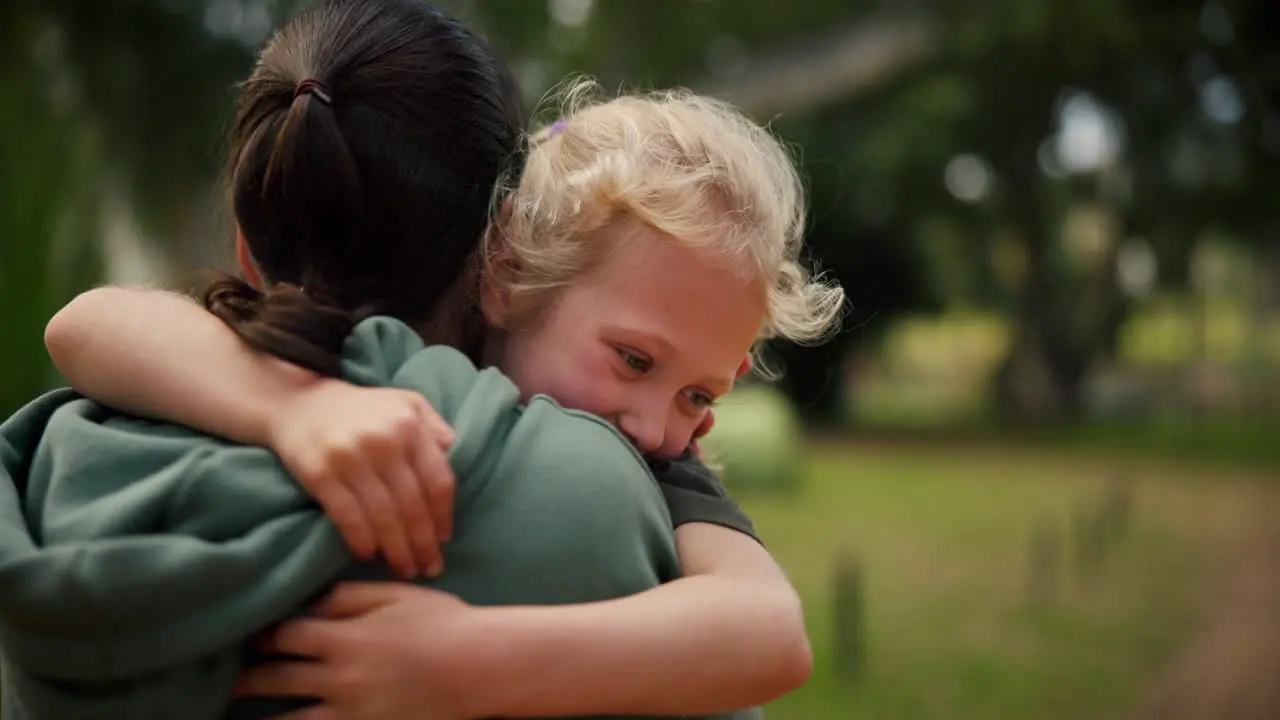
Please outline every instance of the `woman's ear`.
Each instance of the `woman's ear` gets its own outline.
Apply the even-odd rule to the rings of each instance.
[[[236,231],[236,251],[238,264],[245,279],[251,286],[261,290],[263,285],[261,277],[255,266],[242,231],[237,224]]]

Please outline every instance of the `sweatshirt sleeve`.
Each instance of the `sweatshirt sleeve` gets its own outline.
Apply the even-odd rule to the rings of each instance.
[[[219,717],[229,700],[245,640],[294,612],[332,581],[351,561],[339,534],[268,450],[233,445],[177,428],[123,417],[102,419],[100,406],[81,399],[62,408],[47,422],[41,451],[28,466],[25,479],[0,483],[0,642],[7,667],[6,680],[31,718]],[[6,471],[15,463],[5,455]]]
[[[740,532],[760,542],[752,521],[728,493],[719,477],[714,472],[691,453],[687,452],[676,460],[654,463],[651,468],[661,488],[675,527],[694,522],[715,524]]]

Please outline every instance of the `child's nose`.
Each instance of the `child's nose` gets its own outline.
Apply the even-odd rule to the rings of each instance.
[[[646,418],[636,413],[624,413],[620,419],[619,428],[642,454],[650,454],[658,451],[663,445],[665,433],[665,422],[660,419]]]

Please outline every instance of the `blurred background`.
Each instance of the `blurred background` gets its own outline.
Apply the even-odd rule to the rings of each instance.
[[[1280,301],[1280,5],[1273,0],[790,0],[461,0],[443,3],[489,36],[515,67],[531,107],[566,72],[591,72],[612,88],[685,86],[735,101],[794,145],[811,189],[809,240],[814,261],[847,288],[852,308],[840,335],[820,347],[770,349],[782,380],[743,388],[725,400],[711,444],[730,484],[805,597],[818,666],[809,686],[771,707],[771,718],[1278,718],[1280,709]],[[249,74],[254,50],[299,0],[7,0],[0,9],[0,316],[7,340],[0,368],[0,410],[6,414],[59,381],[44,353],[41,330],[56,308],[93,283],[181,282],[194,269],[230,264],[231,228],[217,178],[235,82]]]

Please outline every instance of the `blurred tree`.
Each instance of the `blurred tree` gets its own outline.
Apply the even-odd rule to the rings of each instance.
[[[1258,226],[1273,217],[1259,193],[1272,162],[1257,142],[1265,129],[1265,91],[1276,78],[1274,52],[1261,40],[1272,3],[1141,2],[988,0],[982,3],[938,3],[939,48],[923,64],[880,91],[855,99],[844,112],[860,137],[851,166],[866,180],[877,210],[901,226],[931,264],[966,264],[969,269],[938,268],[929,277],[949,277],[965,295],[945,298],[998,308],[1014,318],[1013,343],[993,386],[1002,407],[1016,418],[1058,419],[1079,412],[1081,382],[1095,361],[1111,350],[1130,304],[1117,279],[1118,260],[1128,238],[1145,237],[1177,281],[1199,231],[1213,223],[1245,238],[1259,238]],[[1253,100],[1234,91],[1244,72],[1258,89]],[[1213,58],[1216,53],[1236,58],[1234,75]],[[962,237],[969,251],[956,253],[947,237]]]
[[[1163,282],[1178,282],[1200,232],[1211,227],[1247,242],[1268,242],[1277,235],[1268,197],[1280,144],[1280,53],[1271,41],[1279,12],[1268,0],[1074,0],[886,3],[869,0],[809,0],[787,4],[758,0],[446,0],[445,4],[486,33],[511,60],[532,104],[569,71],[593,73],[608,87],[694,86],[741,103],[797,145],[811,186],[810,240],[816,260],[849,290],[852,313],[839,341],[820,348],[778,347],[787,371],[783,386],[817,422],[837,417],[842,357],[852,344],[871,342],[897,312],[958,302],[1003,310],[1015,318],[1015,343],[994,386],[1007,409],[1016,416],[1059,417],[1077,411],[1080,383],[1094,361],[1107,355],[1130,304],[1115,275],[1125,238],[1143,236],[1159,258]],[[11,239],[0,250],[0,309],[15,340],[0,393],[1,412],[43,388],[48,369],[38,335],[51,310],[98,277],[103,212],[122,207],[137,215],[143,232],[187,258],[208,258],[187,248],[209,246],[210,183],[220,159],[219,139],[231,106],[230,85],[249,70],[252,49],[303,0],[118,0],[14,0],[0,7],[0,125],[15,142],[5,143],[0,228]]]
[[[0,194],[0,231],[7,239],[0,250],[0,312],[11,340],[4,361],[5,379],[0,384],[0,413],[10,412],[47,386],[51,371],[41,340],[42,326],[62,302],[100,278],[104,210],[114,204],[137,212],[144,231],[165,238],[199,189],[206,188],[216,168],[215,140],[229,109],[229,85],[248,69],[251,48],[270,30],[271,18],[252,15],[268,6],[229,0],[201,4],[143,0],[96,3],[67,0],[20,0],[0,5],[0,130],[6,138],[2,168],[5,192]]]
[[[0,166],[0,230],[6,239],[0,246],[0,314],[10,341],[2,366],[4,380],[0,382],[0,412],[10,412],[44,386],[49,368],[39,339],[45,321],[71,284],[60,271],[59,264],[75,259],[92,268],[93,260],[83,241],[95,209],[83,175],[97,148],[66,96],[54,107],[49,88],[65,81],[58,68],[52,39],[23,2],[0,12],[0,38],[0,131],[5,135]]]
[[[1188,68],[1212,46],[1233,49],[1240,67],[1257,68],[1261,33],[1213,41],[1214,23],[1253,28],[1267,3],[1240,1],[1232,8],[1187,0],[1156,4],[1140,0],[933,2],[888,5],[817,0],[791,5],[716,0],[638,4],[566,0],[528,5],[520,18],[507,2],[469,2],[476,21],[508,39],[533,95],[569,70],[586,70],[606,79],[648,85],[688,84],[736,99],[802,147],[813,198],[810,238],[815,257],[850,290],[852,331],[823,348],[778,347],[787,370],[783,385],[813,421],[835,420],[843,385],[840,361],[851,344],[871,341],[900,310],[959,302],[996,308],[1015,319],[1012,348],[992,385],[1002,407],[1013,417],[1055,419],[1079,412],[1081,383],[1096,361],[1111,352],[1131,304],[1117,277],[1121,254],[1137,236],[1153,248],[1169,281],[1178,281],[1200,231],[1212,224],[1254,238],[1260,233],[1240,226],[1252,211],[1254,225],[1268,217],[1260,198],[1240,193],[1259,156],[1242,138],[1250,132],[1205,114],[1205,93],[1223,92],[1213,76],[1188,80]]]

